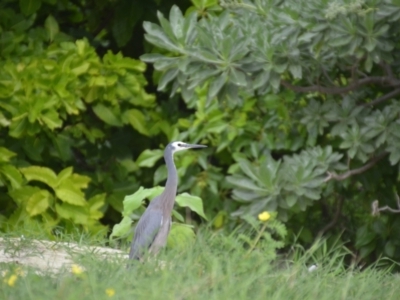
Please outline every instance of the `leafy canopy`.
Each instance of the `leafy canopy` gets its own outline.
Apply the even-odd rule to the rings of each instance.
[[[220,163],[228,154],[235,161],[231,164],[227,158],[228,172],[227,185],[238,204],[234,216],[254,215],[264,210],[277,210],[279,218],[306,226],[302,239],[312,241],[311,231],[322,234],[338,223],[338,217],[328,212],[321,220],[321,212],[314,203],[319,201],[338,216],[344,214],[353,221],[341,225],[349,229],[347,234],[356,238],[362,258],[377,249],[392,257],[398,257],[393,250],[400,247],[399,237],[383,228],[389,228],[397,222],[393,217],[375,219],[370,216],[370,205],[375,198],[384,203],[396,206],[395,195],[399,187],[398,178],[400,155],[400,105],[397,98],[400,93],[399,67],[396,63],[399,59],[399,31],[400,7],[398,1],[383,0],[347,1],[307,1],[246,0],[242,1],[222,1],[220,12],[209,10],[199,16],[195,11],[183,14],[177,6],[172,7],[168,18],[158,13],[159,24],[144,22],[146,40],[163,51],[142,55],[141,60],[152,64],[161,75],[158,84],[159,90],[170,90],[172,95],[180,93],[188,106],[197,109],[190,123],[180,122],[181,127],[186,128],[192,138],[209,138],[218,148]],[[319,229],[305,223],[305,215],[300,212],[308,209],[308,215],[321,225]]]

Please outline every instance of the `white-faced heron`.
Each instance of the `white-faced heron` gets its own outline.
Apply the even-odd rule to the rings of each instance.
[[[204,148],[204,145],[190,144],[178,141],[167,144],[164,153],[164,157],[168,171],[168,176],[163,193],[152,200],[138,222],[136,228],[129,255],[129,259],[136,259],[140,260],[147,251],[150,253],[155,254],[166,244],[171,225],[171,215],[175,200],[177,190],[178,178],[173,156],[175,152],[186,150],[192,148]]]

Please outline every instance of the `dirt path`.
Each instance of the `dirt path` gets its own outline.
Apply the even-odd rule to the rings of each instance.
[[[47,272],[56,273],[63,268],[68,268],[75,263],[73,258],[78,256],[76,255],[90,253],[97,256],[100,258],[128,258],[127,253],[119,250],[104,247],[88,246],[81,246],[75,243],[65,242],[57,242],[41,240],[33,240],[21,238],[0,238],[0,263],[6,263],[15,264],[32,267],[37,269],[39,273]]]

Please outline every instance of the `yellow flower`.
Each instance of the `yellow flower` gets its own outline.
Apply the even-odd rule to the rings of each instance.
[[[76,275],[79,275],[83,273],[84,271],[83,267],[80,266],[76,264],[73,264],[71,267],[71,272]]]
[[[263,212],[258,215],[258,219],[261,221],[265,222],[269,220],[271,216],[269,212],[265,211]]]
[[[12,275],[6,280],[4,280],[5,283],[12,287],[14,286],[17,280],[18,276],[14,274]]]
[[[109,297],[113,297],[115,294],[115,290],[111,288],[107,288],[105,291],[105,292]]]

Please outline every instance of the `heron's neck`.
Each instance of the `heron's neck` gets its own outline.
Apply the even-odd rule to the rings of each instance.
[[[166,182],[164,191],[163,193],[164,203],[170,211],[171,210],[172,210],[174,203],[177,190],[178,178],[176,168],[174,162],[173,153],[165,153],[164,156],[168,172],[167,182]]]

